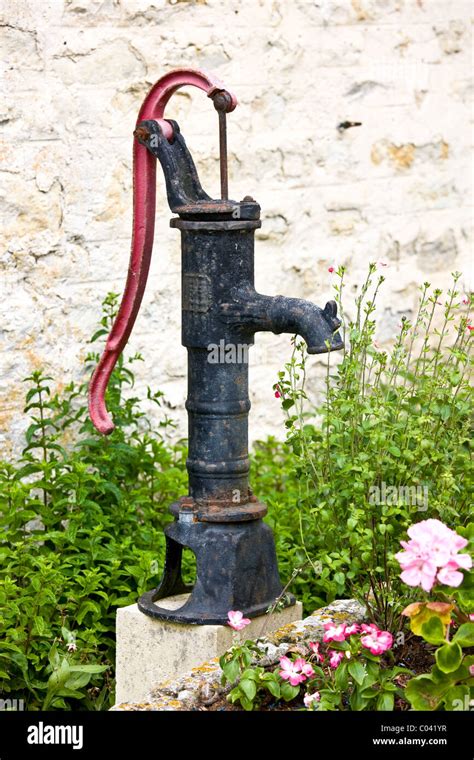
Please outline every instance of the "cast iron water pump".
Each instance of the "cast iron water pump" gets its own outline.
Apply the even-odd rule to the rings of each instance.
[[[255,497],[249,487],[248,428],[248,363],[245,351],[232,362],[211,360],[210,346],[251,346],[258,330],[301,335],[311,355],[342,348],[335,302],[329,301],[323,309],[302,299],[260,295],[254,288],[254,232],[261,225],[259,204],[248,196],[239,202],[227,200],[226,113],[233,111],[238,101],[215,77],[198,70],[179,69],[164,76],[154,85],[140,109],[134,139],[134,216],[130,266],[122,302],[102,356],[90,383],[89,406],[91,419],[98,430],[107,435],[115,428],[105,406],[105,393],[112,370],[129,337],[139,309],[146,283],[153,243],[155,207],[156,157],[162,165],[170,208],[176,215],[169,224],[182,232],[182,342],[188,352],[188,394],[186,404],[189,423],[189,453],[187,461],[189,492],[170,506],[174,521],[165,528],[166,556],[163,577],[158,588],[143,595],[138,602],[141,611],[153,617],[186,623],[225,624],[229,610],[239,610],[250,617],[264,613],[282,592],[272,531],[263,521],[267,507]],[[205,91],[219,114],[221,182],[221,199],[213,200],[203,191],[193,162],[177,123],[163,118],[166,105],[174,92],[183,85],[193,85]],[[193,588],[185,585],[181,576],[182,551],[187,546],[196,556],[196,580]],[[172,611],[156,603],[162,598],[191,591],[183,607]],[[294,604],[294,598],[287,594],[287,604]]]

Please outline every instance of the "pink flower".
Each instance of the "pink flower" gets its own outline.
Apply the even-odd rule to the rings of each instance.
[[[472,558],[466,554],[458,554],[459,550],[465,547],[469,542],[437,519],[429,519],[413,525],[408,529],[409,542],[401,541],[404,551],[394,555],[402,567],[401,579],[410,586],[420,586],[426,591],[430,591],[436,581],[450,585],[459,585],[462,581],[462,574],[455,571],[459,568],[468,569],[472,566]]]
[[[469,666],[469,671],[471,676],[474,676],[474,664],[473,664]]]
[[[328,268],[328,272],[330,273],[333,273],[335,270],[333,266],[331,266]]]
[[[304,704],[307,709],[312,709],[313,704],[314,704],[320,701],[320,693],[318,692],[313,692],[315,693],[305,695],[303,700]]]
[[[474,613],[470,613],[472,614],[469,614],[469,617],[470,621],[474,621]]]
[[[467,325],[467,329],[470,331],[474,330],[474,326],[470,325]]]
[[[377,625],[373,623],[369,624],[362,624],[361,627],[361,632],[368,633],[370,633],[374,631],[378,633],[379,629]]]
[[[299,684],[306,680],[306,676],[300,672],[299,668],[296,665],[296,661],[294,664],[287,656],[281,656],[280,661],[281,669],[279,674],[283,680],[288,680],[292,686],[300,685]]]
[[[469,298],[465,297],[464,299],[463,297],[462,304],[467,305],[471,302],[470,301]]]
[[[240,611],[232,611],[232,610],[228,612],[228,625],[235,630],[239,631],[246,627],[252,620],[243,617],[243,613]]]
[[[309,646],[310,650],[312,651],[315,658],[316,662],[322,662],[324,658],[320,652],[320,643],[318,642],[309,642],[308,646]]]
[[[426,561],[418,560],[406,565],[400,576],[403,582],[410,586],[421,586],[425,591],[429,592],[435,583],[437,567],[432,562]]]
[[[289,680],[291,685],[295,686],[303,682],[314,675],[314,670],[311,664],[302,658],[299,658],[293,662],[287,656],[282,656],[280,659],[281,670],[280,671],[280,676],[285,680]]]
[[[437,580],[441,583],[448,586],[455,587],[459,586],[462,582],[464,578],[463,574],[457,570],[459,565],[454,561],[450,562],[438,571],[437,576]],[[468,557],[468,555],[459,555],[462,556]]]
[[[277,399],[281,397],[281,393],[279,391],[275,391],[275,398],[277,398]]]
[[[343,624],[337,625],[333,623],[325,623],[324,626],[325,632],[323,638],[324,642],[336,641],[341,642],[345,640],[346,632],[345,634],[346,626],[347,625]]]
[[[361,637],[361,644],[366,648],[374,655],[379,655],[392,647],[393,641],[393,635],[387,631],[376,630]]]
[[[349,626],[346,626],[345,631],[345,637],[355,634],[359,633],[359,627],[357,624],[353,624]]]
[[[343,652],[332,651],[331,653],[329,661],[330,667],[334,669],[338,667],[340,663],[344,656]]]
[[[314,675],[314,670],[311,664],[306,661],[306,660],[302,658],[298,658],[294,664],[297,669],[307,678],[308,678]]]

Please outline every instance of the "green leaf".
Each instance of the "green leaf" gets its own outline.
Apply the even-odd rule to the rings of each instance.
[[[239,683],[239,687],[243,693],[244,693],[248,700],[253,701],[256,695],[257,689],[255,681],[248,679],[242,679]]]
[[[81,624],[86,616],[90,612],[94,613],[97,617],[100,613],[100,608],[97,603],[90,601],[92,600],[87,600],[81,604],[79,611],[76,617],[78,623]]]
[[[287,702],[293,700],[299,693],[299,686],[292,686],[289,682],[284,682],[281,686],[281,697]]]
[[[69,678],[65,684],[65,688],[74,690],[82,688],[88,684],[91,678],[91,673],[75,673]]]
[[[443,699],[446,711],[468,711],[472,709],[470,705],[471,695],[471,688],[467,685],[456,685],[449,689],[449,690]]]
[[[268,690],[275,698],[279,699],[281,695],[281,691],[279,682],[274,681],[267,681],[266,683],[265,681],[265,686]]]
[[[103,672],[108,669],[108,666],[104,666],[93,664],[87,664],[83,665],[74,665],[70,666],[70,672],[75,673],[87,673],[91,674]]]
[[[34,635],[43,636],[47,633],[47,629],[45,621],[42,616],[35,616],[34,619],[33,631],[32,631]]]
[[[379,693],[377,690],[371,687],[366,687],[361,690],[362,696],[367,699],[370,699],[376,697]]]
[[[436,616],[432,616],[428,621],[423,623],[421,627],[421,635],[426,641],[432,644],[439,645],[445,641],[445,632],[443,624],[440,618]]]
[[[249,679],[254,681],[259,680],[259,674],[257,670],[258,669],[246,669],[242,674],[242,679]]]
[[[415,710],[425,711],[432,711],[437,709],[441,702],[443,697],[450,687],[443,683],[436,683],[427,675],[421,675],[410,680],[405,687],[405,695]]]
[[[461,625],[453,637],[452,641],[458,643],[462,647],[467,647],[474,646],[474,623],[469,622]]]
[[[359,689],[355,689],[352,694],[350,698],[350,706],[353,711],[361,711],[365,709],[369,702],[369,700],[365,698],[363,691]]]
[[[95,342],[98,338],[108,334],[108,330],[102,328],[98,330],[97,330],[92,336],[89,341],[91,343]]]
[[[435,654],[436,661],[439,668],[443,673],[450,673],[456,670],[460,666],[462,659],[462,650],[459,644],[455,642],[451,643],[447,643],[438,649]]]
[[[356,660],[352,660],[349,664],[348,669],[350,674],[359,685],[362,685],[366,676],[366,671],[362,663]]]
[[[345,691],[348,685],[347,662],[342,662],[335,671],[335,677],[334,675],[336,687],[341,691]]]
[[[379,696],[377,700],[376,707],[377,711],[392,711],[394,708],[394,694],[383,691]]]
[[[239,663],[237,659],[234,659],[229,662],[223,665],[222,668],[224,674],[229,682],[232,683],[236,681],[240,674],[240,668]]]

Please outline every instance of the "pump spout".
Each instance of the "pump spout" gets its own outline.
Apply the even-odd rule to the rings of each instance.
[[[343,348],[343,342],[338,332],[341,322],[337,316],[337,304],[333,301],[328,301],[323,309],[306,300],[281,296],[268,296],[257,293],[252,286],[247,285],[234,291],[232,302],[220,304],[221,318],[227,323],[241,326],[242,330],[247,332],[268,331],[278,334],[282,333],[299,334],[307,344],[308,354],[318,354]]]

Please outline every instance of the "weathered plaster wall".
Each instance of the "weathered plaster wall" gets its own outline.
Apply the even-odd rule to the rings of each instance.
[[[446,288],[451,270],[463,270],[462,289],[469,289],[471,190],[469,183],[470,3],[466,0],[160,0],[3,0],[3,49],[4,55],[1,165],[4,244],[1,249],[0,398],[0,438],[5,448],[17,443],[24,428],[21,378],[40,365],[61,382],[79,376],[89,337],[98,319],[101,299],[110,290],[122,292],[128,263],[131,217],[131,135],[139,106],[151,83],[174,66],[191,66],[212,69],[238,96],[241,104],[229,120],[231,198],[252,194],[262,205],[264,224],[257,236],[257,287],[270,295],[279,292],[309,298],[323,305],[331,290],[330,265],[347,264],[354,287],[362,281],[368,260],[387,262],[381,343],[389,340],[402,314],[414,310],[418,285],[426,279]],[[179,344],[179,238],[168,226],[169,215],[159,179],[156,245],[148,287],[130,346],[147,358],[139,370],[139,393],[149,384],[164,390],[184,433],[185,351]],[[177,94],[167,115],[178,120],[196,160],[206,191],[218,195],[217,126],[215,113],[202,93],[186,90]],[[288,336],[260,335],[252,357],[252,437],[280,430],[281,414],[271,389],[278,369],[289,354]],[[345,120],[362,121],[363,126],[339,132],[336,125]],[[309,385],[321,387],[318,359],[310,359],[316,371]]]

